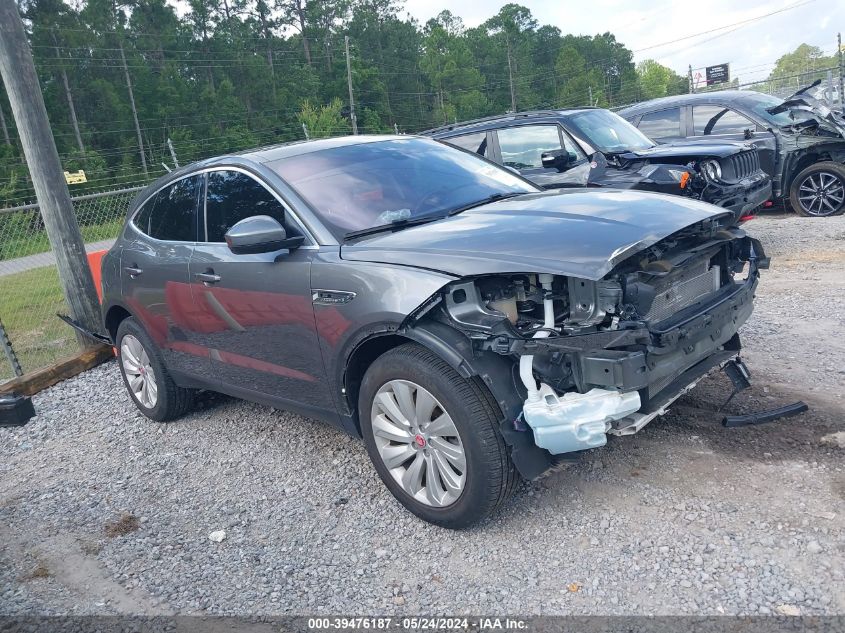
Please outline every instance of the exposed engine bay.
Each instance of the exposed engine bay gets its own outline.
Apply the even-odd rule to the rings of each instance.
[[[513,379],[524,399],[522,413],[512,424],[512,431],[533,434],[533,444],[555,456],[605,445],[608,434],[627,435],[638,431],[711,370],[736,358],[740,348],[738,329],[751,314],[753,294],[760,272],[769,264],[759,243],[739,229],[709,224],[690,227],[624,259],[600,280],[548,274],[521,273],[464,278],[448,285],[423,311],[427,318],[439,319],[469,336],[475,353],[493,353],[513,359]]]

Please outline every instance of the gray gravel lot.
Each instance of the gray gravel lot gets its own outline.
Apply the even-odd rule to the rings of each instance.
[[[724,376],[712,376],[637,436],[615,439],[570,469],[536,483],[522,485],[512,502],[487,524],[466,532],[451,532],[425,524],[403,510],[379,482],[359,442],[302,417],[222,397],[209,397],[202,408],[176,423],[158,426],[137,413],[125,394],[114,362],[50,389],[34,398],[38,416],[24,429],[0,429],[0,614],[178,613],[375,613],[662,614],[845,613],[845,483],[843,419],[845,380],[845,217],[817,220],[783,216],[756,219],[746,228],[762,239],[775,261],[761,283],[756,311],[744,334],[755,386],[728,405],[729,412],[748,412],[804,398],[813,408],[808,415],[756,428],[724,430],[717,410],[729,388]],[[225,540],[213,543],[208,533],[225,529]]]

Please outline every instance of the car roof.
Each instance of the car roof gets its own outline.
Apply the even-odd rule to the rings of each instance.
[[[618,111],[619,116],[623,116],[675,106],[699,103],[711,103],[732,102],[751,95],[758,94],[754,91],[734,90],[721,90],[664,97],[651,100],[629,106]]]
[[[131,215],[135,208],[148,197],[148,191],[159,189],[191,173],[215,166],[239,166],[249,168],[255,165],[338,147],[351,146],[383,141],[416,138],[408,135],[351,135],[322,139],[294,141],[260,147],[233,153],[223,154],[191,163],[175,169],[151,182],[137,194],[130,204],[128,214]]]
[[[510,122],[526,120],[559,119],[565,119],[572,115],[588,110],[602,109],[584,106],[586,107],[550,110],[534,110],[508,113],[448,124],[420,132],[419,134],[426,136],[440,135],[450,132],[493,129],[503,122]]]

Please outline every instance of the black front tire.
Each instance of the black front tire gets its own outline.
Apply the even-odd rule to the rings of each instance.
[[[115,343],[118,354],[118,361],[124,384],[130,397],[138,408],[146,417],[159,422],[166,422],[179,418],[193,407],[195,390],[180,387],[175,384],[163,361],[159,350],[142,326],[132,317],[128,317],[120,323],[117,332]],[[123,339],[128,335],[132,335],[140,342],[149,359],[152,368],[154,372],[157,385],[157,401],[153,407],[144,406],[135,395],[130,387],[125,368],[121,350]]]
[[[823,161],[812,165],[803,170],[794,178],[790,187],[789,201],[793,211],[799,215],[807,217],[829,217],[839,215],[845,212],[845,165],[830,161]],[[838,206],[834,205],[833,210],[821,202],[817,207],[805,197],[802,201],[802,196],[807,196],[810,192],[805,188],[814,186],[820,178],[824,178],[831,190],[835,189],[838,200]]]
[[[453,529],[465,528],[484,520],[511,496],[518,479],[506,445],[499,431],[500,410],[487,389],[479,381],[464,378],[434,353],[417,344],[405,344],[390,350],[378,358],[368,369],[361,384],[358,407],[362,433],[367,451],[380,478],[393,495],[410,511],[423,520],[442,527]],[[436,507],[422,503],[409,494],[391,475],[378,450],[374,436],[371,415],[374,398],[381,387],[394,379],[410,381],[430,392],[443,406],[459,431],[466,458],[466,481],[460,495],[450,506]]]

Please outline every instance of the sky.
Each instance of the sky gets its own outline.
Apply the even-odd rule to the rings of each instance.
[[[699,3],[668,0],[591,0],[575,2],[571,0],[512,0],[529,8],[539,23],[557,26],[563,34],[592,35],[609,31],[634,53],[635,61],[652,58],[685,76],[689,64],[695,69],[716,64],[731,63],[731,78],[739,77],[741,83],[757,81],[766,77],[780,56],[793,50],[802,43],[819,46],[828,55],[835,53],[837,30],[845,31],[845,3],[841,0],[709,0]],[[477,26],[498,12],[508,0],[405,0],[405,11],[422,24],[445,9],[462,18],[466,27]],[[795,7],[767,17],[760,17],[789,7]]]

